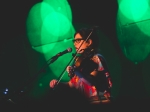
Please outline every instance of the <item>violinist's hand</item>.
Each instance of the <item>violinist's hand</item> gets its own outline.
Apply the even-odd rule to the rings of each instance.
[[[56,86],[57,81],[58,80],[55,79],[51,80],[49,85],[50,85],[51,88],[54,88],[55,84]]]
[[[74,68],[71,66],[67,66],[66,70],[68,73],[69,77],[73,77],[74,75]]]

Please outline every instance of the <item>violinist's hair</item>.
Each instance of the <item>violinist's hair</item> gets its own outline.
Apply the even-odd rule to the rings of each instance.
[[[98,49],[99,45],[99,41],[98,28],[97,26],[95,27],[96,26],[89,28],[82,28],[75,32],[77,33],[74,34],[74,38],[76,34],[79,33],[85,41],[87,38],[92,40],[92,44],[91,47],[95,49]],[[90,36],[89,37],[89,35],[90,35]]]

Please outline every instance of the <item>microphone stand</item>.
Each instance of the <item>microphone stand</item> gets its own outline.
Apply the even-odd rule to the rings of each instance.
[[[8,101],[12,103],[12,104],[16,104],[14,101],[13,102],[11,98],[17,94],[17,95],[21,95],[23,93],[22,89],[26,86],[28,86],[39,74],[43,72],[46,68],[47,67],[54,62],[59,58],[59,55],[55,55],[57,56],[54,56],[47,61],[47,62],[35,75],[21,86],[17,89],[10,95],[4,96],[4,98],[2,98],[2,101],[5,101],[3,102]]]

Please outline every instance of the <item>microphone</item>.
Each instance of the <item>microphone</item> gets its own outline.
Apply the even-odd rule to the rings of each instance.
[[[50,59],[52,59],[51,62],[52,64],[56,59],[57,61],[58,57],[63,55],[72,51],[72,48],[69,48],[57,54]]]
[[[69,48],[61,52],[56,55],[58,57],[70,52],[72,52],[72,48]]]

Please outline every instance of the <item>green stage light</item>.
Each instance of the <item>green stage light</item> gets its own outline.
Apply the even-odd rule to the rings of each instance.
[[[145,14],[147,11],[149,7],[149,5],[148,0],[118,0],[119,4],[119,9],[125,17],[129,18],[128,19],[136,21],[141,20],[141,19]]]
[[[67,1],[68,0],[45,0],[43,1],[38,3],[34,5],[33,6],[29,12],[26,23],[27,32],[27,36],[33,50],[37,51],[39,54],[36,53],[41,60],[36,60],[39,61],[39,65],[40,67],[54,56],[58,53],[63,51],[70,47],[74,50],[74,47],[72,42],[73,36],[75,32],[74,26],[72,24],[72,12],[70,6]],[[71,52],[69,55],[69,53],[60,57],[48,66],[49,70],[44,73],[45,74],[39,78],[41,79],[37,79],[31,93],[29,94],[33,97],[38,98],[45,94],[45,87],[49,87],[49,81],[54,78],[57,79],[65,68],[68,63],[72,57]],[[61,81],[68,81],[69,79],[68,75],[66,74],[62,77]],[[43,56],[44,58],[46,60],[43,60]]]
[[[56,42],[60,40],[65,39],[64,36],[65,38],[67,34],[70,33],[70,29],[72,28],[71,26],[71,22],[63,15],[56,12],[49,14],[45,19],[43,22],[43,24],[41,30],[41,39],[42,43],[52,42]],[[54,45],[53,47],[55,47]]]
[[[137,23],[138,28],[146,35],[150,37],[150,7],[148,11],[147,10],[147,15],[145,17],[149,19],[142,21],[139,23]],[[141,23],[143,24],[140,24]]]
[[[137,24],[137,25],[142,32],[147,35],[150,36],[149,25],[150,27],[150,22],[147,20],[150,20],[150,5],[149,7],[150,0],[118,0],[119,6],[119,10],[126,18],[123,18],[125,19],[127,18],[128,19],[133,23],[138,21],[139,22],[143,22],[146,24],[142,24],[142,27],[141,24]]]
[[[43,2],[35,4],[31,9],[28,16],[27,21],[27,35],[31,44],[36,51],[36,47],[38,46],[37,51],[43,53],[50,51],[55,47],[55,44],[52,44],[50,43],[56,43],[61,40],[63,40],[67,38],[72,37],[73,33],[74,33],[74,29],[72,25],[72,16],[71,9],[67,2],[65,1],[60,2],[62,3],[55,3],[57,2],[53,0],[45,1],[47,0],[43,1]],[[44,47],[48,44],[50,44],[52,45],[50,47],[46,48]],[[42,46],[43,44],[44,46]],[[49,48],[49,50],[47,49]],[[39,47],[40,46],[42,47]]]
[[[150,8],[149,6],[150,0],[118,0],[119,10],[118,8],[117,25],[117,32],[120,45],[123,52],[125,56],[136,64],[144,60],[148,56],[150,51],[149,40],[150,34],[149,30],[150,20]]]

